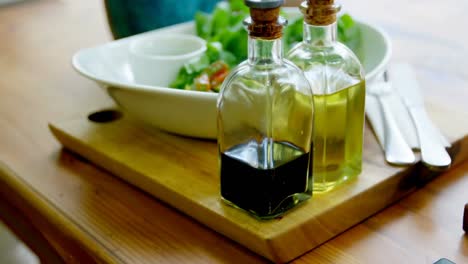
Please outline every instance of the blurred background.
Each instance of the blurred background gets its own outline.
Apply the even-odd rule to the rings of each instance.
[[[215,6],[220,0],[131,0],[104,0],[106,9],[107,17],[114,38],[118,39],[158,28],[192,20],[196,11],[211,12]],[[293,6],[299,4],[302,0],[286,0],[285,5]]]

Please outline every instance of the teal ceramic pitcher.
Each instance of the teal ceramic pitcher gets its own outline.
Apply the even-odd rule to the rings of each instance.
[[[211,12],[214,7],[219,0],[105,0],[105,4],[108,21],[114,38],[118,39],[158,28],[192,20],[197,11]]]

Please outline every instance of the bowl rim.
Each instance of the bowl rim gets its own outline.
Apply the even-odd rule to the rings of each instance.
[[[152,60],[162,60],[160,61],[169,60],[182,60],[190,58],[195,57],[206,51],[206,41],[203,39],[195,35],[183,34],[171,33],[166,34],[152,34],[144,36],[130,40],[129,47],[129,53],[140,58]],[[196,44],[195,48],[188,52],[176,55],[154,55],[146,54],[136,47],[144,44],[143,43],[150,41],[152,42],[157,41],[163,40],[164,39],[172,39],[176,41],[185,41],[186,44],[188,40]]]
[[[371,28],[377,32],[382,36],[383,42],[385,46],[385,53],[382,59],[370,72],[366,73],[365,72],[365,76],[366,82],[372,81],[378,74],[383,73],[389,62],[393,53],[393,45],[390,37],[387,32],[383,30],[383,28],[378,25],[374,25],[364,21],[366,20],[354,20],[361,26],[365,26]]]
[[[72,67],[81,75],[97,82],[105,87],[110,86],[117,88],[132,89],[140,92],[165,94],[166,95],[191,96],[189,97],[200,99],[210,99],[217,98],[218,93],[200,91],[186,90],[174,88],[125,82],[120,82],[112,80],[100,78],[86,70],[80,62],[80,58],[86,53],[98,48],[102,48],[108,45],[128,45],[135,38],[145,37],[145,35],[158,34],[166,34],[159,31],[166,29],[173,29],[177,27],[183,27],[187,28],[192,27],[194,22],[190,21],[165,28],[158,29],[107,43],[93,47],[79,50],[72,56]],[[371,24],[359,19],[354,19],[358,24],[372,29],[382,36],[383,41],[385,48],[385,54],[378,64],[369,72],[365,74],[366,83],[375,78],[378,74],[383,72],[391,57],[392,53],[392,46],[390,38],[386,32],[379,26]],[[194,36],[194,35],[187,34],[187,35]]]

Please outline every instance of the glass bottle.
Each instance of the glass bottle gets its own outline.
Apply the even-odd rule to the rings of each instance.
[[[313,142],[314,142],[313,164],[314,184],[314,191],[321,192],[330,190],[339,184],[358,175],[361,171],[362,161],[363,134],[365,95],[365,82],[362,65],[350,49],[336,40],[337,33],[336,14],[339,10],[340,6],[335,5],[333,0],[307,0],[301,4],[300,9],[304,16],[303,41],[293,48],[287,55],[289,59],[302,69],[311,86],[314,96],[315,113]]]
[[[249,32],[248,47],[248,59],[232,70],[223,83],[218,100],[218,141],[220,165],[221,191],[222,199],[229,204],[246,211],[261,219],[268,219],[276,217],[312,196],[312,176],[310,172],[310,161],[313,118],[313,108],[312,91],[306,79],[298,67],[283,58],[282,49],[282,29],[286,22],[279,14],[279,8],[283,0],[254,1],[245,0],[246,5],[250,7],[251,16],[244,21]]]

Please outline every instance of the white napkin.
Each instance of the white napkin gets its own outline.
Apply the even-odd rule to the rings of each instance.
[[[390,103],[390,109],[405,140],[411,149],[419,149],[420,147],[418,138],[416,133],[416,129],[409,113],[400,96],[395,89],[392,89],[391,93],[386,95],[387,99]],[[370,94],[366,94],[366,115],[382,148],[385,149],[384,144],[385,132],[382,114],[380,105],[376,97]],[[400,77],[391,73],[401,69],[400,64],[394,64],[388,69],[391,85],[400,85],[398,84],[409,80],[397,79]],[[447,147],[451,146],[447,139],[440,133],[440,141]],[[378,82],[384,82],[383,77],[367,84],[368,86],[373,85]],[[405,74],[409,77],[416,78],[414,75]]]

